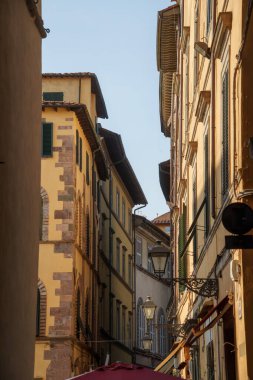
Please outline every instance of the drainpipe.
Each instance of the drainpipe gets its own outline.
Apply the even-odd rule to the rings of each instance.
[[[133,245],[132,243],[133,251],[133,287],[132,306],[133,311],[132,326],[132,330],[133,344],[134,349],[133,352],[133,363],[136,363],[136,328],[135,330],[136,322],[135,324],[136,318],[136,265],[135,250],[136,246],[135,242],[136,230],[135,220],[136,212],[141,209],[147,206],[147,203],[143,205],[138,207],[134,210],[134,215],[132,228],[133,232]]]

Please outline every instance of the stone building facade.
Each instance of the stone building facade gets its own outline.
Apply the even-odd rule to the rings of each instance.
[[[135,329],[135,282],[134,267],[132,210],[135,205],[148,203],[128,159],[120,135],[101,127],[99,133],[108,162],[109,180],[102,184],[100,193],[101,203],[100,249],[99,273],[101,282],[99,303],[100,349],[101,364],[104,365],[107,361],[114,362],[119,361],[132,363],[134,359]]]
[[[252,250],[243,248],[241,241],[237,246],[225,243],[225,236],[231,235],[222,225],[222,218],[228,205],[235,203],[252,206],[252,178],[251,129],[252,111],[249,106],[252,99],[252,74],[249,61],[253,59],[250,47],[252,40],[252,1],[178,0],[175,4],[159,12],[158,17],[157,48],[157,59],[160,76],[160,107],[162,133],[171,139],[170,166],[166,169],[170,180],[167,184],[167,195],[171,213],[171,245],[174,255],[174,278],[185,280],[175,282],[175,297],[168,316],[183,328],[168,357],[155,369],[162,372],[179,374],[188,379],[252,379],[252,329],[249,322],[252,314],[248,307],[252,302]],[[236,220],[238,212],[231,218]]]
[[[98,274],[98,246],[99,242],[98,229],[100,216],[98,191],[100,181],[105,181],[108,175],[105,158],[96,131],[96,117],[108,117],[96,75],[89,73],[70,74],[43,74],[43,80],[41,168],[41,214],[37,314],[35,361],[35,378],[46,380],[63,380],[74,375],[82,373],[97,365],[99,361],[97,338],[98,334],[97,324],[98,316],[99,279]]]

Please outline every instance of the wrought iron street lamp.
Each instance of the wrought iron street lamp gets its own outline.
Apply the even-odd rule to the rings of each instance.
[[[145,351],[150,351],[151,349],[152,343],[152,339],[150,333],[150,324],[154,317],[155,313],[155,311],[157,307],[151,299],[150,295],[149,297],[148,295],[147,298],[145,302],[144,302],[142,306],[145,317],[147,321],[147,330],[142,341],[143,343],[143,347]]]
[[[194,278],[196,277],[183,278],[172,278],[167,280],[168,285],[173,286],[177,283],[185,287],[189,290],[195,293],[204,297],[208,297],[215,296],[217,297],[218,293],[218,280],[215,278]],[[151,259],[154,270],[154,273],[156,273],[160,276],[165,273],[168,258],[171,253],[171,251],[162,245],[159,240],[154,247],[149,251],[149,255]]]
[[[147,298],[145,302],[144,302],[142,306],[144,314],[147,320],[147,321],[151,321],[154,317],[155,311],[157,307],[151,299],[150,295],[149,297],[148,295]]]
[[[143,348],[144,350],[149,352],[151,351],[152,343],[152,339],[150,335],[149,333],[148,335],[147,331],[144,336],[142,341],[143,343]]]

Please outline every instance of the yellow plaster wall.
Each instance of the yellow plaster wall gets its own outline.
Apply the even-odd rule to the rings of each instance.
[[[96,115],[96,95],[91,92],[91,78],[74,78],[67,77],[65,78],[43,78],[42,83],[42,92],[63,92],[64,94],[63,100],[66,102],[73,102],[85,104],[88,110],[94,125],[95,125]]]

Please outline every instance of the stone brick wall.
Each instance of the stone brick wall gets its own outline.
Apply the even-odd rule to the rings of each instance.
[[[42,208],[41,213],[42,211],[41,220],[41,226],[40,237],[42,241],[47,241],[48,239],[48,234],[49,216],[49,200],[48,195],[46,191],[42,186],[41,188],[40,193],[42,201]]]
[[[71,361],[73,350],[71,341],[63,341],[59,342],[55,341],[56,342],[51,342],[50,346],[50,350],[44,351],[44,359],[47,360],[51,360],[51,361],[47,369],[46,376],[46,380],[64,380],[67,378],[71,377],[72,369],[72,359]]]
[[[63,205],[62,209],[58,210],[55,210],[54,216],[55,220],[62,219],[62,223],[56,224],[57,231],[61,231],[62,235],[62,240],[74,240],[74,197],[75,193],[74,184],[74,137],[72,136],[58,135],[57,138],[62,141],[62,147],[58,148],[59,157],[58,161],[54,166],[63,168],[63,173],[60,177],[59,180],[64,183],[64,190],[58,190],[58,201],[62,201]]]
[[[55,290],[55,295],[60,297],[60,307],[50,307],[50,315],[54,317],[54,325],[49,327],[49,336],[68,336],[72,335],[72,324],[71,326],[72,318],[72,308],[73,286],[73,276],[72,272],[57,272],[53,274],[53,280],[60,280],[60,288]]]

